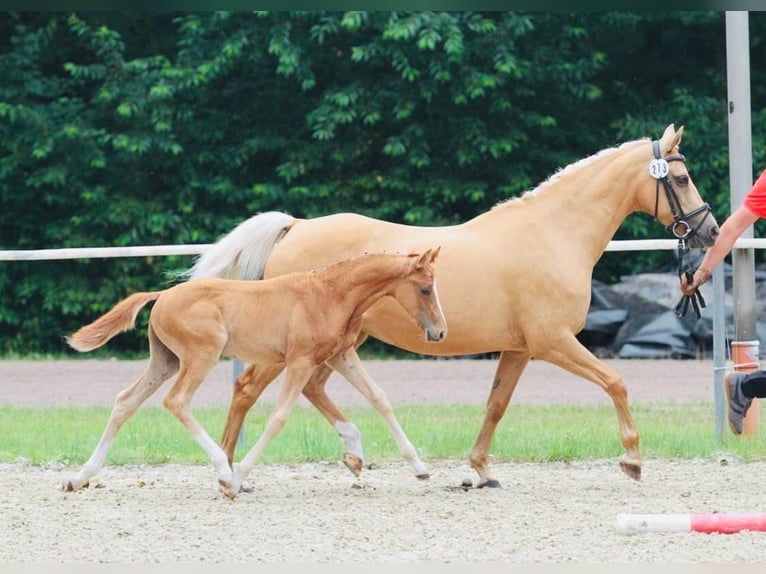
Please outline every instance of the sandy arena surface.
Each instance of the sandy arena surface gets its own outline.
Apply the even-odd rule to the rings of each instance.
[[[58,486],[78,469],[59,465],[29,466],[21,462],[0,466],[0,563],[215,563],[219,562],[402,563],[762,563],[765,533],[709,534],[678,532],[650,532],[626,536],[615,527],[618,513],[704,513],[766,512],[762,486],[766,473],[766,463],[742,463],[727,456],[719,460],[681,461],[644,460],[643,480],[636,482],[622,474],[615,459],[563,464],[497,463],[493,467],[502,489],[462,489],[461,481],[477,477],[465,460],[428,461],[431,481],[418,482],[402,460],[371,467],[355,479],[338,460],[315,464],[256,466],[247,481],[255,490],[228,501],[219,491],[212,466],[152,465],[102,468],[87,490],[64,494]],[[117,392],[135,380],[145,361],[0,361],[0,403],[7,405],[111,404]],[[365,361],[366,366],[394,403],[484,403],[492,378],[495,361]],[[712,401],[713,367],[710,361],[609,361],[627,380],[631,403],[661,401]],[[513,402],[611,404],[603,391],[546,363],[532,362],[523,376]],[[223,362],[202,387],[193,405],[227,404],[231,393],[232,363]],[[365,404],[342,379],[332,378],[327,391],[341,406]],[[278,385],[272,385],[263,400],[272,401]],[[161,392],[146,404],[159,404]]]

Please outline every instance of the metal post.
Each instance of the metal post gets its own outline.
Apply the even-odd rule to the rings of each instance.
[[[723,440],[726,436],[726,403],[723,382],[726,357],[725,311],[724,306],[725,286],[723,265],[719,265],[713,271],[713,333],[714,391],[714,410],[715,432],[719,440]]]
[[[728,115],[730,198],[732,212],[739,207],[752,185],[752,159],[750,83],[749,32],[747,11],[726,11],[726,24]],[[752,248],[733,248],[732,253],[735,330],[735,341],[757,341],[755,303],[754,252]],[[757,433],[758,406],[756,399],[745,417],[744,435]],[[742,238],[753,238],[752,226],[742,234]]]

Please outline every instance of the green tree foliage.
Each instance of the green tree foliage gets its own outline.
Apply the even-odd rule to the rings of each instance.
[[[687,126],[683,148],[696,183],[721,221],[729,211],[724,14],[720,12],[621,13],[447,12],[4,12],[0,14],[0,249],[209,243],[255,212],[279,209],[304,218],[345,210],[422,226],[459,223],[537,185],[559,168],[609,146],[640,137],[658,137],[668,123]],[[94,318],[128,293],[167,286],[169,271],[188,268],[191,256],[0,263],[0,352],[64,352],[63,334]],[[766,18],[755,12],[750,17],[755,165],[761,165],[766,111],[763,43]],[[607,282],[622,274],[673,264],[666,252],[603,258],[595,274]],[[636,215],[626,221],[617,238],[669,237],[649,216]],[[142,330],[118,339],[110,348],[131,351],[145,348]]]

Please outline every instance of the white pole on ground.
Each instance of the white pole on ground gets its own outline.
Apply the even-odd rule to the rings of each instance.
[[[636,534],[646,532],[694,532],[710,534],[733,534],[745,531],[766,531],[766,513],[711,513],[689,514],[630,514],[624,513],[617,515],[616,527],[619,532],[626,534]]]

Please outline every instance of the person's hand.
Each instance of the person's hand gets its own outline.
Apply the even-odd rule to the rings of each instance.
[[[680,276],[680,289],[685,296],[689,297],[695,294],[698,288],[709,280],[711,276],[710,271],[700,266],[694,272],[690,282],[687,273],[682,273]]]
[[[681,290],[683,295],[675,308],[676,315],[680,318],[684,317],[688,309],[690,302],[694,309],[697,319],[701,318],[701,308],[706,306],[705,300],[698,288],[703,284],[709,280],[711,274],[707,269],[700,267],[693,272],[689,271],[680,273]]]

